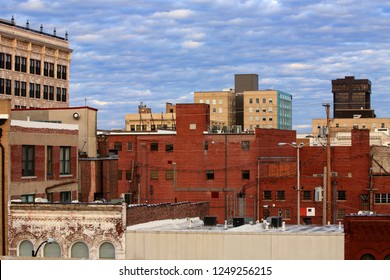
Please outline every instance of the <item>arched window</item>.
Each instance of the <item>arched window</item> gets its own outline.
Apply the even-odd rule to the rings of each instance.
[[[30,241],[26,240],[23,240],[19,245],[19,256],[32,256],[33,245]]]
[[[89,257],[89,251],[88,247],[85,243],[81,242],[78,242],[74,243],[71,249],[71,258],[88,259]]]
[[[389,254],[385,256],[384,259],[385,260],[390,260],[390,254]]]
[[[99,259],[115,259],[115,250],[114,246],[110,243],[109,242],[105,242],[103,243],[102,243],[99,249]]]
[[[44,257],[60,258],[61,256],[61,249],[58,243],[57,242],[53,242],[51,243],[47,243],[44,248]]]
[[[371,254],[365,254],[363,255],[362,255],[360,259],[363,260],[375,260],[375,257]]]

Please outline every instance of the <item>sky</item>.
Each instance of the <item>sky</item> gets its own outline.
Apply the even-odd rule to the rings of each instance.
[[[390,1],[366,0],[305,1],[301,0],[142,0],[24,0],[20,1],[2,0],[0,17],[9,21],[13,15],[17,25],[24,26],[28,19],[31,29],[39,30],[42,23],[45,33],[51,33],[55,27],[58,35],[64,37],[68,33],[69,45],[72,50],[70,73],[70,106],[88,106],[98,109],[98,129],[116,129],[125,127],[125,114],[137,113],[140,102],[151,108],[153,113],[165,112],[165,103],[192,103],[194,91],[217,91],[234,87],[234,74],[259,74],[259,89],[277,89],[293,95],[293,128],[299,132],[311,132],[312,118],[326,118],[325,103],[332,103],[331,80],[351,76],[362,79],[369,79],[372,83],[371,107],[379,118],[389,118],[390,90]]]

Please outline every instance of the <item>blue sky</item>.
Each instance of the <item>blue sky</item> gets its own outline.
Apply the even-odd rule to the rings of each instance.
[[[137,112],[138,105],[141,101],[157,113],[165,111],[165,103],[193,103],[193,91],[220,90],[233,87],[235,74],[259,74],[259,89],[277,89],[293,94],[293,128],[301,132],[310,132],[312,118],[326,118],[323,103],[332,103],[331,80],[351,75],[359,78],[370,79],[372,83],[371,107],[375,109],[377,117],[389,117],[390,91],[390,2],[371,0],[308,1],[278,0],[163,0],[159,1],[141,0],[57,0],[30,0],[22,1],[4,0],[0,12],[0,17],[10,20],[13,14],[17,25],[24,25],[28,19],[31,28],[38,29],[42,23],[45,32],[50,33],[56,27],[58,37],[68,32],[70,47],[73,51],[71,64],[70,97],[71,106],[87,105],[98,109],[98,129],[124,128],[125,114]]]

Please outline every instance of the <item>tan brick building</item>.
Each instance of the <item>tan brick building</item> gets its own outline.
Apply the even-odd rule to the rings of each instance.
[[[72,50],[70,50],[66,34],[65,38],[57,36],[55,30],[50,34],[43,32],[43,26],[40,31],[29,29],[28,21],[25,27],[16,25],[14,20],[8,21],[0,18],[0,98],[10,97],[12,99],[11,108],[48,108],[69,107],[69,70]]]

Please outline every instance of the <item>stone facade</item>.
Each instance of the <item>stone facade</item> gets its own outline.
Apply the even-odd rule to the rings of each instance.
[[[7,21],[0,18],[0,98],[10,97],[12,99],[11,108],[42,108],[65,107],[69,107],[69,73],[72,50],[69,48],[67,39],[26,28],[16,25],[14,21]]]

